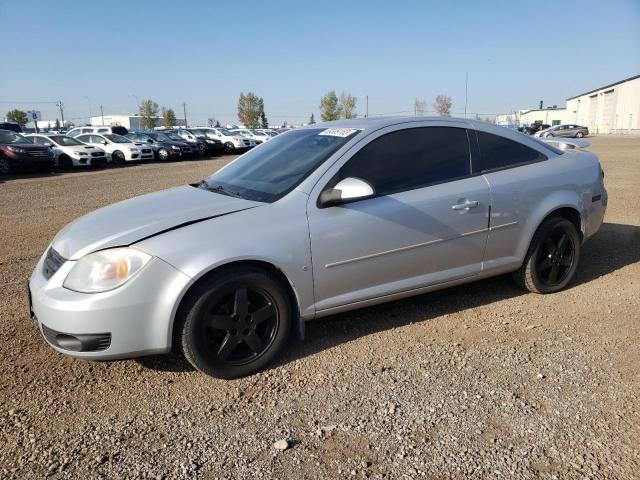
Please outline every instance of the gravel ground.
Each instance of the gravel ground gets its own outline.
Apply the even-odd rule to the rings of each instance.
[[[585,246],[576,279],[568,290],[548,296],[523,293],[506,276],[308,323],[306,342],[293,341],[281,361],[268,371],[237,381],[216,380],[195,372],[181,359],[168,356],[110,363],[91,363],[68,358],[48,348],[27,312],[23,284],[51,238],[65,223],[91,210],[128,197],[197,180],[223,165],[229,158],[164,165],[155,164],[94,172],[6,179],[0,186],[0,284],[3,293],[0,308],[0,477],[5,478],[421,478],[640,478],[640,192],[640,137],[591,139],[603,162],[610,201],[604,226]]]

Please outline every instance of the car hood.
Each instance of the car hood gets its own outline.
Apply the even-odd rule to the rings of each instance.
[[[133,198],[99,209],[80,218],[67,225],[57,234],[52,243],[52,247],[64,258],[74,260],[78,259],[89,253],[107,248],[130,245],[146,238],[190,224],[262,205],[262,203],[227,196],[190,186],[183,186]]]

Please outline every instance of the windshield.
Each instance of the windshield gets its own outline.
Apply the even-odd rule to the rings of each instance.
[[[184,139],[179,135],[175,133],[167,133],[166,136],[172,140],[179,141],[184,141]]]
[[[114,134],[105,134],[103,136],[114,143],[130,143],[133,141],[123,136],[122,136]]]
[[[234,133],[230,132],[229,130],[223,129],[218,129],[218,132],[223,135],[226,136],[234,136]]]
[[[33,141],[17,133],[9,131],[0,131],[0,144],[28,143],[33,143]]]
[[[63,146],[68,146],[83,145],[82,143],[75,139],[75,138],[63,135],[58,135],[60,136],[52,136],[48,137],[49,139],[58,145]]]
[[[323,134],[327,129],[300,129],[279,136],[255,149],[250,151],[202,182],[199,187],[229,194],[251,200],[266,202],[272,202],[280,198],[293,189],[308,175],[360,131],[355,130],[345,137]]]
[[[163,134],[156,133],[152,134],[147,135],[158,141],[170,141],[171,139],[168,135],[164,134]],[[179,137],[178,137],[179,139],[181,138]]]

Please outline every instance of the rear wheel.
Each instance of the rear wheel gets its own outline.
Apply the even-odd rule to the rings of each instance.
[[[584,137],[584,133],[581,131],[580,131],[576,133],[576,138],[582,138]]]
[[[552,137],[554,136],[550,133],[547,133],[543,135],[545,136],[543,137],[548,138]]]
[[[551,217],[543,222],[534,235],[523,265],[514,275],[516,282],[522,287],[532,292],[544,294],[556,292],[565,288],[572,279],[577,269],[580,252],[580,237],[573,223],[563,218],[557,217]]]
[[[286,342],[291,326],[291,306],[285,289],[276,279],[262,270],[250,267],[242,267],[215,275],[199,286],[185,299],[184,316],[177,328],[178,342],[186,359],[197,369],[209,375],[220,378],[236,378],[257,372],[273,360]]]
[[[204,156],[206,153],[206,147],[203,143],[199,143],[197,147],[198,148],[198,152],[200,156]]]

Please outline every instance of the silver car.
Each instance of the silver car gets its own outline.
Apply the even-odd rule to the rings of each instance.
[[[349,120],[309,126],[278,135],[200,182],[134,198],[98,210],[71,223],[58,233],[36,266],[29,283],[32,311],[47,342],[59,352],[85,359],[106,360],[177,351],[200,371],[217,377],[232,378],[256,372],[275,358],[293,332],[303,338],[305,321],[353,309],[511,272],[520,285],[535,293],[553,293],[565,287],[575,275],[582,243],[599,230],[608,200],[598,157],[582,149],[560,150],[534,138],[490,124],[459,119],[410,117]]]

